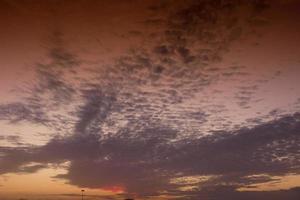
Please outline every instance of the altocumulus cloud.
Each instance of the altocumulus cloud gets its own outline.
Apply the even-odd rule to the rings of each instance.
[[[256,28],[263,20],[260,16],[268,7],[267,1],[240,1],[236,0],[220,1],[196,1],[191,0],[183,4],[179,1],[169,8],[170,1],[146,8],[153,13],[164,13],[138,22],[157,30],[150,38],[142,32],[131,31],[131,36],[144,37],[146,45],[127,50],[121,55],[116,56],[108,65],[91,66],[86,72],[80,66],[89,64],[64,48],[63,34],[55,32],[51,41],[52,46],[48,48],[48,62],[34,65],[36,77],[34,84],[25,91],[26,97],[21,101],[0,105],[0,119],[12,123],[25,123],[45,126],[56,134],[46,144],[33,146],[12,147],[0,146],[0,175],[11,172],[32,173],[55,164],[69,162],[66,174],[58,174],[56,178],[68,180],[70,184],[82,187],[95,188],[109,188],[118,187],[129,193],[136,193],[144,197],[158,196],[162,194],[181,196],[185,199],[221,199],[296,199],[299,194],[299,189],[295,188],[288,191],[262,192],[239,192],[237,189],[257,183],[264,183],[272,180],[272,176],[283,176],[289,173],[299,174],[300,162],[300,114],[296,112],[279,116],[265,123],[261,117],[254,117],[255,126],[234,127],[234,122],[227,119],[226,112],[231,110],[222,103],[226,100],[225,94],[220,101],[214,101],[207,92],[216,83],[237,79],[240,86],[233,99],[238,104],[240,109],[256,109],[252,97],[265,80],[247,85],[241,79],[248,75],[243,66],[215,67],[232,43]],[[10,140],[18,143],[22,138],[4,137],[0,140]],[[222,89],[218,93],[227,92]],[[219,127],[213,128],[217,122]]]

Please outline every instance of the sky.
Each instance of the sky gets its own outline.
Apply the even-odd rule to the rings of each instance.
[[[81,200],[81,190],[84,189],[84,199],[95,200],[134,198],[140,200],[164,200],[168,199],[189,200],[253,200],[299,199],[300,193],[300,0],[102,0],[0,0],[0,200]]]

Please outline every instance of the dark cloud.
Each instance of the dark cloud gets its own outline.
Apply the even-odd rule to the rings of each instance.
[[[177,194],[201,197],[201,195],[210,195],[201,190],[195,193],[179,191],[176,184],[169,182],[172,178],[188,176],[201,176],[214,175],[219,177],[213,180],[209,180],[201,185],[204,189],[210,187],[218,192],[218,188],[212,187],[217,183],[234,184],[235,188],[253,183],[259,183],[269,181],[269,177],[251,178],[251,175],[259,174],[280,175],[293,172],[297,173],[300,167],[299,158],[299,140],[300,117],[299,113],[265,124],[250,129],[245,129],[232,133],[221,133],[195,140],[184,140],[171,142],[177,136],[177,132],[166,127],[158,127],[144,130],[133,135],[124,130],[113,137],[104,137],[95,133],[78,134],[68,137],[53,139],[44,146],[37,148],[1,148],[1,152],[5,155],[1,157],[1,173],[10,172],[32,172],[46,166],[47,163],[60,163],[66,161],[71,162],[67,173],[56,177],[66,179],[72,184],[83,187],[96,188],[107,188],[117,186],[122,187],[128,192],[138,193],[142,195],[149,195],[158,194],[162,189]],[[224,194],[237,195],[237,199],[242,198],[262,193],[238,192],[231,190]],[[32,162],[42,163],[34,166],[23,167]],[[213,194],[218,197],[217,193]]]
[[[289,199],[294,200],[298,199],[300,193],[299,188],[295,188],[288,190],[271,191],[257,192],[239,192],[235,191],[233,187],[226,187],[222,187],[212,188],[208,188],[204,190],[197,193],[196,197],[188,197],[185,199],[197,200],[195,199],[204,198],[210,200],[215,199],[219,200],[224,199],[247,200],[255,199],[262,200],[272,200]]]
[[[48,118],[45,112],[41,109],[36,109],[35,105],[30,104],[18,103],[9,103],[11,104],[1,105],[0,108],[0,115],[2,120],[7,120],[11,122],[11,123],[15,123],[21,121],[26,121],[43,124],[48,122]]]
[[[76,55],[66,50],[63,40],[63,35],[59,32],[54,32],[49,39],[50,46],[47,47],[48,53],[47,57],[49,61],[44,63],[36,63],[35,69],[37,80],[33,89],[29,92],[35,94],[36,98],[41,99],[46,97],[51,99],[55,107],[56,106],[71,100],[75,92],[74,84],[71,83],[72,77],[76,72],[76,68],[80,66],[81,62]]]
[[[20,135],[7,135],[3,136],[0,136],[0,141],[3,140],[1,141],[5,141],[13,145],[25,145],[21,142],[22,140],[22,139]]]
[[[1,154],[0,155],[1,164],[0,162],[1,167],[0,170],[1,174],[7,173],[10,172],[18,172],[21,168],[22,165],[26,163],[29,163],[31,159],[30,158],[30,152],[32,151],[26,148],[19,148],[5,147],[1,147],[0,150]]]
[[[98,133],[100,129],[101,123],[106,119],[108,114],[110,113],[115,100],[116,100],[114,94],[110,91],[104,92],[99,89],[88,89],[90,90],[83,91],[83,97],[85,102],[83,106],[79,109],[78,113],[78,117],[80,120],[76,123],[75,127],[75,131],[80,134],[87,133],[85,132],[92,133]]]
[[[49,53],[45,62],[41,63],[36,63],[33,67],[36,76],[34,80],[21,86],[21,92],[24,96],[21,101],[0,105],[0,119],[5,120],[11,123],[15,123],[25,121],[34,124],[43,125],[56,130],[56,131],[60,131],[68,129],[72,120],[71,117],[66,115],[66,109],[67,107],[73,99],[77,91],[77,89],[73,82],[74,78],[74,74],[81,62],[78,60],[77,56],[67,51],[64,47],[62,35],[61,33],[55,32],[49,40],[50,45],[46,47]]]
[[[192,48],[198,52],[197,57],[202,56],[200,51],[207,50],[207,44],[208,46],[209,54],[206,53],[205,57],[212,61],[220,59],[220,53],[227,49],[229,44],[233,41],[238,39],[241,35],[246,33],[251,26],[250,21],[254,21],[259,17],[260,13],[268,8],[268,5],[266,1],[240,1],[236,0],[216,1],[208,1],[204,0],[198,1],[191,0],[182,4],[178,3],[177,7],[170,11],[170,14],[167,19],[168,28],[165,33],[168,43],[173,47],[179,47],[179,52],[184,58],[185,62],[194,60],[194,56],[189,56],[191,48]],[[206,46],[206,49],[201,47]],[[241,9],[243,13],[241,16]]]

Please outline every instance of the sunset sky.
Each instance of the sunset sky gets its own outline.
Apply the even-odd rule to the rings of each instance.
[[[190,200],[277,200],[282,199],[299,200],[300,194],[300,0],[43,0],[0,0],[0,200],[80,200],[83,188],[86,200],[122,200],[126,198],[141,200],[165,200],[169,199]]]

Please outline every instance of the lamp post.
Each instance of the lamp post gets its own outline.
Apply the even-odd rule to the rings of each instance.
[[[82,200],[83,200],[83,198],[85,190],[82,189],[81,191],[82,193]]]

